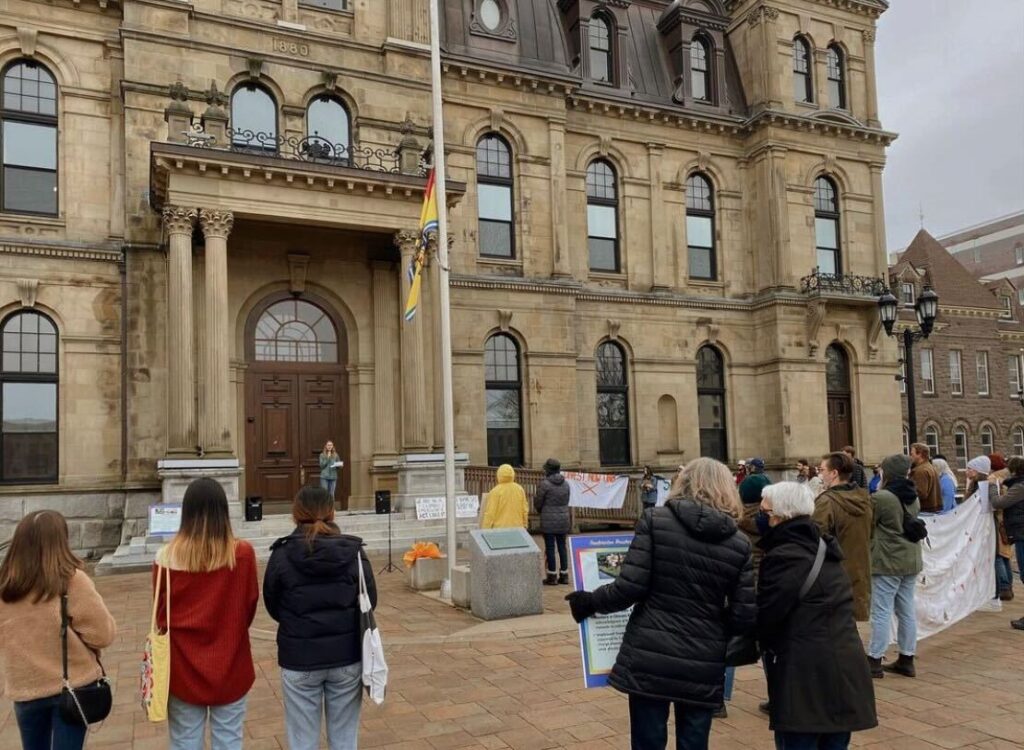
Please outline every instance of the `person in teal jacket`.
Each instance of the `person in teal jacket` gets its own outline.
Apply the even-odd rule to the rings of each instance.
[[[334,447],[333,441],[328,440],[319,456],[320,476],[320,484],[328,493],[332,499],[334,499],[338,476],[338,468],[334,465],[340,461],[339,456]]]

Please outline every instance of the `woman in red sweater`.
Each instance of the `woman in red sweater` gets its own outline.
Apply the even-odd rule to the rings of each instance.
[[[154,594],[160,596],[158,623],[161,628],[167,626],[165,581],[159,577],[164,567],[170,570],[170,619],[171,669],[168,713],[170,750],[203,750],[206,724],[210,724],[212,750],[234,750],[242,748],[246,696],[255,679],[248,629],[254,618],[258,599],[258,589],[255,552],[247,542],[233,538],[225,493],[221,485],[211,478],[201,478],[191,482],[184,496],[179,534],[158,553],[154,571]]]

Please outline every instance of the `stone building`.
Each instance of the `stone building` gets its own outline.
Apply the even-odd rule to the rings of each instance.
[[[1007,455],[1024,455],[1024,314],[1015,285],[1007,279],[990,282],[979,281],[934,238],[922,229],[890,271],[892,284],[904,306],[900,323],[914,323],[913,304],[925,285],[931,286],[939,296],[939,312],[932,336],[914,346],[914,366],[918,440],[946,456],[952,466],[962,471],[970,457],[999,451]],[[907,440],[906,383],[902,382],[905,447]]]
[[[10,0],[0,17],[0,77],[5,161],[0,192],[0,324],[3,328],[3,434],[0,438],[0,535],[27,509],[56,506],[73,518],[76,547],[108,547],[138,530],[148,502],[177,496],[192,475],[216,475],[234,498],[260,494],[277,511],[317,470],[317,453],[332,438],[346,461],[338,496],[343,508],[369,508],[377,488],[411,495],[436,484],[441,435],[436,262],[429,266],[420,313],[407,325],[400,314],[425,183],[421,160],[431,133],[427,1],[267,0]],[[460,463],[538,465],[550,455],[581,468],[669,467],[702,454],[728,459],[760,453],[775,467],[853,441],[870,461],[898,444],[896,350],[881,337],[874,299],[886,270],[881,175],[890,134],[878,122],[873,46],[883,0],[444,0],[442,29],[447,171],[449,178],[456,431]]]

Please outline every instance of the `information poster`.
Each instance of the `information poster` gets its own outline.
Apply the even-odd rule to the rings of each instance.
[[[569,541],[574,590],[592,591],[615,580],[618,575],[633,537],[633,533],[570,536]],[[609,614],[599,614],[589,618],[579,625],[584,681],[586,688],[607,686],[610,670],[615,662],[632,608],[623,611]]]
[[[415,503],[417,520],[433,520],[446,518],[446,497],[425,497],[416,499]],[[480,503],[478,495],[456,495],[456,518],[476,518],[479,514]]]
[[[148,533],[152,536],[172,536],[178,533],[181,520],[182,505],[177,503],[168,503],[166,504],[157,504],[149,506],[149,518]]]

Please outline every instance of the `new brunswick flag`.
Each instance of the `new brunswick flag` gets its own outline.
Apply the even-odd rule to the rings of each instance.
[[[406,322],[413,320],[416,313],[420,295],[422,282],[422,271],[426,261],[429,235],[438,231],[438,214],[434,187],[435,185],[434,173],[432,169],[427,181],[421,213],[420,226],[420,235],[416,251],[407,270],[410,286],[404,314]]]

